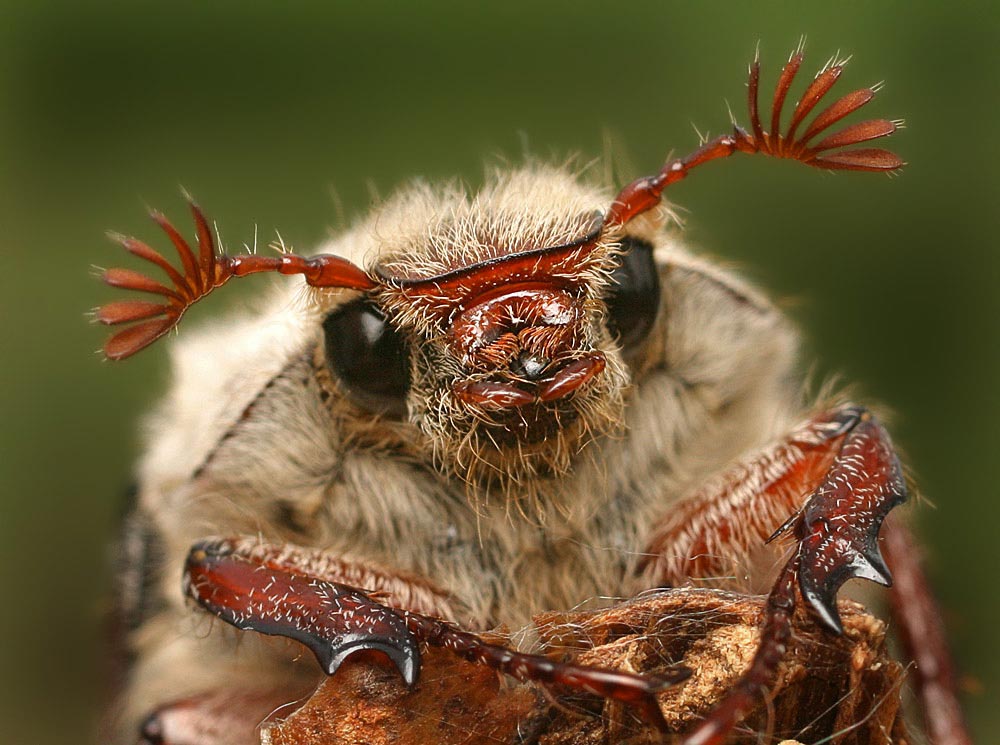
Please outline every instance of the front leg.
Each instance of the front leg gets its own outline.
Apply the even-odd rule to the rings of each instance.
[[[569,688],[632,705],[643,719],[656,727],[666,728],[655,694],[686,679],[690,672],[684,667],[669,668],[662,673],[645,675],[555,661],[540,655],[526,654],[484,640],[477,634],[461,630],[448,619],[453,618],[445,595],[416,578],[373,569],[363,564],[338,560],[317,551],[261,544],[252,539],[226,539],[201,542],[191,549],[184,572],[185,594],[208,611],[237,628],[291,638],[307,646],[330,676],[349,655],[370,651],[383,653],[396,665],[409,687],[417,684],[420,668],[420,643],[443,649],[465,660],[489,667],[518,681]]]
[[[685,740],[685,745],[717,745],[773,685],[792,633],[791,620],[800,595],[816,617],[831,633],[842,633],[835,597],[845,581],[858,576],[888,586],[892,580],[878,545],[879,529],[890,510],[907,498],[905,480],[887,432],[868,410],[848,404],[813,417],[780,441],[749,460],[744,461],[694,495],[654,530],[643,569],[645,582],[656,585],[679,584],[692,577],[716,575],[726,570],[726,557],[745,556],[759,543],[791,535],[797,542],[768,597],[760,643],[752,664],[734,688]],[[945,736],[931,723],[936,745],[966,743],[965,727],[959,715],[951,720],[954,731]],[[894,590],[897,607],[919,599],[922,608],[933,604],[928,595],[911,599],[909,583]],[[934,701],[948,700],[950,712],[959,712],[955,688],[942,692],[940,685],[934,691]],[[928,653],[938,667],[951,666],[942,644]],[[927,686],[919,686],[928,714],[941,708],[931,707]]]
[[[419,651],[412,637],[391,609],[410,609],[443,618],[455,618],[458,611],[448,594],[418,577],[291,546],[273,546],[251,539],[201,542],[192,549],[184,577],[186,595],[202,596],[217,614],[234,625],[267,633],[282,633],[310,644],[327,672],[333,672],[346,657],[357,651],[376,650],[389,657],[408,681],[414,680],[419,668]],[[289,714],[309,698],[317,685],[314,679],[283,683],[262,689],[252,674],[246,674],[239,688],[231,683],[164,701],[145,717],[138,731],[138,745],[248,745],[260,741],[259,728],[263,722]],[[301,575],[367,588],[385,604],[366,614],[367,623],[360,623],[363,614],[352,616],[350,612],[369,605],[368,597],[348,592],[342,594],[339,620],[347,619],[338,645],[316,641],[304,629],[292,630],[288,625],[292,619],[309,617],[308,601],[315,599],[313,591],[295,592],[294,582],[304,582],[303,576],[283,580],[280,571],[264,575],[270,563],[298,566]],[[239,589],[249,582],[256,585],[247,598]],[[236,554],[247,557],[245,562],[225,561]],[[325,623],[325,615],[312,616],[317,625]]]
[[[317,570],[316,564],[322,555],[258,543],[245,539],[204,541],[195,545],[188,555],[183,579],[184,593],[224,621],[240,629],[290,638],[303,644],[311,650],[326,673],[332,676],[346,658],[357,652],[380,651],[393,662],[408,685],[415,685],[419,671],[420,655],[417,641],[400,614],[388,606],[374,601],[364,592],[344,583],[344,578],[353,575],[358,579],[367,580],[369,593],[384,592],[388,580],[404,591],[397,592],[396,603],[402,606],[405,595],[413,596],[416,578],[392,576],[379,570],[364,572],[364,565],[339,561]],[[446,602],[431,594],[430,608],[439,613],[447,612]],[[305,570],[311,563],[313,572]],[[341,581],[330,581],[331,575]]]

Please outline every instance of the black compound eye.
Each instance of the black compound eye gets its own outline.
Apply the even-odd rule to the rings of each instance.
[[[624,352],[628,354],[636,350],[646,338],[653,326],[659,309],[661,292],[658,272],[653,255],[653,245],[647,241],[627,236],[620,241],[623,253],[619,258],[620,263],[612,272],[612,282],[606,301],[609,313],[608,322],[610,331],[616,336]]]
[[[358,404],[372,411],[397,415],[405,414],[406,398],[410,383],[410,357],[407,342],[387,321],[380,309],[369,298],[359,298],[340,307],[328,315],[323,323],[327,365]]]

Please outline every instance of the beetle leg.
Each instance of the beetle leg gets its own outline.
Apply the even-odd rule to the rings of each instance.
[[[257,732],[261,722],[295,702],[299,694],[283,689],[254,691],[210,691],[169,703],[157,709],[147,717],[140,728],[137,745],[251,745],[259,740]]]
[[[813,417],[774,445],[736,466],[690,497],[653,531],[648,557],[641,566],[646,581],[659,585],[681,583],[687,578],[726,572],[725,557],[748,553],[755,546],[788,534],[798,541],[768,598],[760,645],[751,666],[734,688],[685,741],[685,745],[718,744],[774,681],[791,633],[790,620],[799,594],[819,621],[834,634],[842,632],[835,596],[844,582],[857,576],[890,586],[891,576],[879,549],[879,530],[890,509],[907,499],[905,481],[888,433],[869,411],[853,405],[845,405]],[[895,596],[905,604],[911,596],[920,600],[922,608],[933,608],[923,618],[937,617],[929,592],[909,593],[901,585]],[[965,732],[952,686],[945,698],[950,698],[951,723],[957,732]],[[936,663],[947,658],[942,646],[929,642]],[[909,574],[912,554],[895,564]],[[935,739],[936,745],[966,743],[963,739]],[[790,512],[791,516],[772,533],[772,527]]]
[[[347,584],[321,580],[295,566],[296,556],[285,555],[276,547],[253,547],[243,540],[210,540],[197,543],[188,554],[184,577],[185,593],[208,611],[239,629],[291,638],[304,644],[312,651],[327,674],[333,675],[345,659],[354,653],[367,650],[382,652],[394,663],[409,687],[416,683],[419,671],[420,653],[417,641],[399,613]]]
[[[785,522],[789,514],[798,514],[805,498],[830,470],[846,436],[840,410],[853,420],[856,416],[855,407],[845,407],[810,418],[784,437],[710,481],[672,509],[653,529],[640,568],[647,587],[682,584],[695,577],[716,577],[732,572],[730,560],[748,554],[772,535],[775,527]]]
[[[907,527],[895,519],[886,528],[885,548],[886,556],[894,577],[890,600],[902,642],[908,654],[916,663],[915,675],[924,713],[927,730],[934,745],[971,745],[972,741],[965,724],[957,693],[956,677],[941,613],[921,567],[920,553]]]
[[[836,605],[836,594],[845,581],[855,577],[867,579],[886,586],[891,586],[891,576],[879,549],[878,537],[882,522],[892,508],[906,500],[907,494],[902,469],[887,433],[871,413],[857,407],[843,407],[833,418],[844,438],[830,468],[809,496],[802,511],[788,520],[768,540],[772,540],[787,532],[799,540],[796,556],[799,560],[799,590],[817,617],[831,632],[843,633]]]
[[[446,605],[427,586],[412,588],[413,579],[372,570],[362,565],[325,558],[321,552],[255,544],[245,539],[203,541],[189,553],[184,580],[186,594],[212,613],[238,628],[291,638],[309,647],[328,674],[333,674],[345,658],[358,651],[375,650],[389,655],[410,687],[417,683],[420,661],[419,642],[448,650],[461,658],[484,665],[521,681],[568,687],[634,705],[641,716],[655,726],[666,727],[654,694],[689,677],[689,670],[679,667],[658,675],[643,675],[553,661],[543,656],[522,653],[488,642],[442,618]],[[425,601],[409,604],[404,601],[421,598]]]
[[[843,406],[816,416],[758,455],[734,467],[686,501],[654,530],[647,559],[642,566],[645,579],[659,585],[683,582],[685,578],[725,573],[724,557],[747,553],[756,545],[792,533],[799,543],[768,596],[759,646],[747,672],[686,739],[685,745],[719,744],[775,680],[791,634],[791,619],[800,593],[817,617],[833,633],[841,630],[835,599],[841,584],[855,576],[889,585],[890,579],[877,546],[879,528],[890,509],[907,498],[902,473],[887,433],[869,412],[856,406]]]

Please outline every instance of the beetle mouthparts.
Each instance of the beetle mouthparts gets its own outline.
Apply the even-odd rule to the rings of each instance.
[[[453,388],[453,393],[463,402],[490,410],[499,410],[523,407],[530,404],[551,402],[567,397],[605,369],[607,360],[601,352],[592,352],[563,366],[550,377],[539,380],[532,385],[533,391],[513,382],[485,380],[457,383]]]

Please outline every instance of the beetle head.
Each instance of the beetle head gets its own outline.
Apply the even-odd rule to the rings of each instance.
[[[566,200],[574,209],[558,211],[525,202],[512,209],[491,209],[490,204],[507,205],[525,185],[516,177],[493,186],[509,193],[447,206],[446,218],[435,220],[404,250],[385,253],[372,271],[380,287],[373,294],[391,324],[411,340],[410,418],[424,431],[441,464],[469,481],[492,483],[523,491],[534,478],[564,474],[575,455],[590,439],[620,425],[627,374],[614,334],[608,329],[605,298],[613,281],[620,245],[617,231],[607,229],[601,211],[579,208],[593,198],[587,188],[572,184],[579,194]],[[564,177],[531,171],[534,182]]]

